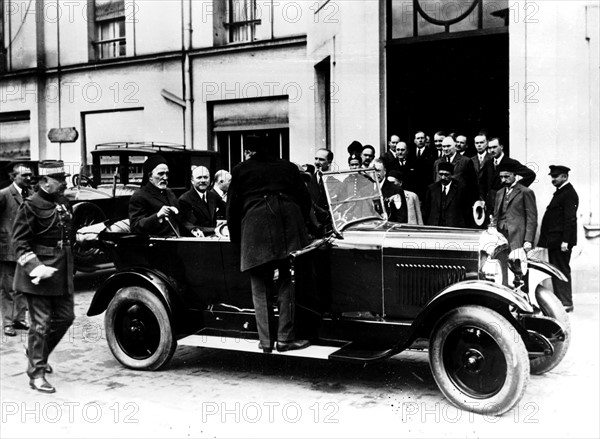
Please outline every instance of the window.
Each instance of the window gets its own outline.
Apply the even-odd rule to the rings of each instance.
[[[248,42],[256,40],[256,26],[260,24],[261,20],[257,18],[256,0],[228,0],[227,3],[226,15],[227,19],[225,24],[228,31],[228,42],[232,43],[239,42]]]
[[[95,0],[95,15],[94,17],[96,38],[93,43],[95,51],[95,58],[99,60],[113,58],[122,57],[126,55],[125,21],[125,15],[124,0]]]
[[[0,113],[0,160],[26,157],[30,157],[30,115],[29,111],[18,111],[20,112]]]
[[[243,152],[245,143],[250,135],[255,138],[259,137],[262,145],[266,147],[266,151],[272,156],[289,160],[290,155],[289,146],[289,128],[282,129],[218,132],[216,134],[217,149],[221,154],[221,162],[230,170],[237,164],[244,160]]]

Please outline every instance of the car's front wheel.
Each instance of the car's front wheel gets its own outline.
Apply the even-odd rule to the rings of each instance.
[[[430,363],[434,377],[442,393],[459,408],[482,414],[499,415],[511,409],[522,397],[529,379],[529,363],[527,350],[521,338],[512,325],[500,314],[488,308],[473,305],[456,308],[445,314],[435,327],[430,342],[429,355]]]
[[[535,358],[530,361],[530,369],[532,374],[539,375],[543,374],[555,368],[562,360],[566,354],[570,344],[571,334],[570,323],[569,318],[560,300],[555,296],[553,292],[545,288],[538,288],[536,291],[536,298],[544,315],[554,318],[562,325],[564,332],[564,340],[552,340],[554,351],[552,355]]]
[[[143,370],[157,370],[171,359],[177,344],[172,331],[169,314],[162,302],[156,295],[144,288],[136,286],[129,286],[119,290],[109,304],[105,316],[105,327],[108,344],[115,358],[126,367]]]

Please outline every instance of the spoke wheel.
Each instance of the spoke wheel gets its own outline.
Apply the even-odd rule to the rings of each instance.
[[[83,244],[75,242],[72,249],[74,258],[75,266],[78,270],[85,271],[95,265],[105,262],[107,259],[102,250],[88,243]],[[102,222],[106,219],[104,214],[100,208],[94,204],[87,202],[77,203],[73,208],[73,214],[72,225],[74,232],[83,227]]]
[[[440,321],[434,330],[430,343],[429,356],[433,374],[440,389],[448,399],[460,408],[478,413],[499,415],[511,409],[521,398],[525,390],[529,377],[529,363],[528,356],[524,343],[516,331],[506,319],[493,310],[479,306],[464,306],[450,311]]]
[[[120,289],[110,303],[106,312],[105,323],[108,344],[113,354],[119,362],[129,368],[155,370],[167,363],[171,358],[177,346],[171,328],[169,314],[160,299],[151,292],[143,288],[133,286]]]
[[[553,292],[545,288],[538,288],[536,291],[536,298],[544,315],[555,319],[559,321],[565,330],[565,339],[562,341],[551,341],[555,352],[550,356],[539,357],[530,360],[530,369],[532,374],[539,375],[543,374],[553,369],[562,361],[568,350],[571,338],[571,331],[569,317],[559,299],[555,296]]]

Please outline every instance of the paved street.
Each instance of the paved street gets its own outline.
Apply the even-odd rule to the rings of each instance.
[[[142,372],[125,369],[114,359],[106,343],[103,327],[103,315],[89,318],[85,315],[94,290],[107,273],[77,275],[76,280],[77,319],[68,337],[63,340],[51,358],[55,371],[49,380],[59,389],[54,395],[44,395],[29,389],[23,352],[24,332],[13,338],[2,338],[0,345],[1,361],[1,437],[87,438],[92,437],[356,437],[599,437],[599,319],[598,292],[580,293],[575,296],[575,312],[572,316],[573,338],[570,351],[558,368],[544,376],[532,376],[527,391],[517,408],[500,418],[479,416],[457,410],[446,402],[433,380],[424,352],[412,352],[400,355],[389,361],[364,368],[354,365],[187,347],[180,347],[166,369],[158,372]]]

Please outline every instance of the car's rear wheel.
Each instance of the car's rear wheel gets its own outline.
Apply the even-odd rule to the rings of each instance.
[[[563,327],[565,336],[564,340],[560,340],[552,341],[554,351],[552,355],[535,358],[530,361],[530,369],[532,374],[539,375],[543,374],[555,368],[561,362],[569,348],[571,337],[571,331],[569,318],[560,300],[555,296],[553,292],[545,288],[538,288],[536,291],[536,298],[544,315],[556,319]]]
[[[529,379],[529,363],[527,351],[521,338],[512,325],[500,314],[488,308],[473,305],[460,307],[450,311],[439,321],[434,330],[430,341],[429,358],[434,377],[442,393],[459,408],[483,414],[499,415],[511,409],[522,397]]]
[[[169,314],[162,302],[157,296],[145,288],[134,286],[129,286],[119,290],[108,306],[105,317],[105,327],[108,344],[113,354],[121,364],[132,369],[151,370],[157,370],[168,362],[173,355],[177,344],[172,331]]]

